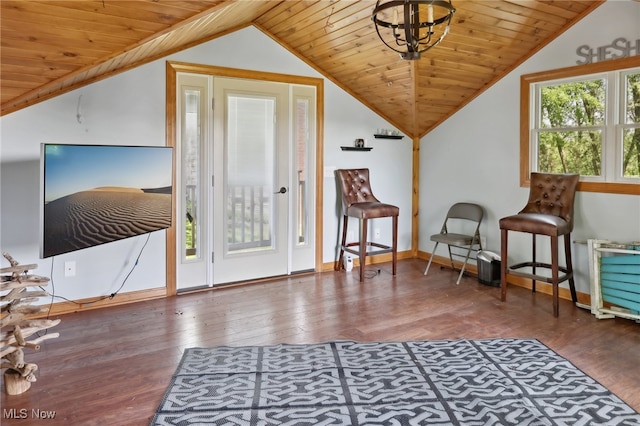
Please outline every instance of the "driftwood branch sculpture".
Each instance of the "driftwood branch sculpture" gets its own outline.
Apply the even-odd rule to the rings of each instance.
[[[31,317],[47,311],[47,306],[35,306],[31,305],[40,297],[48,295],[46,291],[38,289],[30,290],[32,286],[47,286],[48,278],[28,274],[29,270],[37,268],[37,264],[21,265],[7,253],[3,253],[4,258],[10,263],[10,267],[0,268],[0,314],[0,324],[2,328],[0,335],[0,369],[6,369],[4,374],[5,392],[10,395],[14,395],[22,393],[29,389],[32,383],[36,381],[35,372],[39,369],[36,364],[25,362],[24,348],[39,350],[41,341],[59,337],[59,333],[35,334],[59,324],[60,320],[35,319]]]

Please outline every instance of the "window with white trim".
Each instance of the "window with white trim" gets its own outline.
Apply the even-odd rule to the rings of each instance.
[[[534,171],[553,173],[577,173],[581,175],[580,190],[640,194],[640,67],[635,60],[637,66],[608,69],[607,64],[596,64],[523,76],[521,90],[524,122],[521,126],[521,182],[527,185],[529,172]]]

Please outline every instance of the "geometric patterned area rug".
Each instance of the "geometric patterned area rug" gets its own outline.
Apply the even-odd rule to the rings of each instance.
[[[343,341],[304,345],[281,344],[272,346],[197,348],[187,349],[152,421],[153,425],[507,425],[640,425],[640,415],[607,389],[536,339],[485,339],[478,340],[386,342],[366,343]]]

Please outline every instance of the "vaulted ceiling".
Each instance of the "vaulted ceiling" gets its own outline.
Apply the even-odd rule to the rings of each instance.
[[[441,44],[425,53],[419,61],[405,61],[381,43],[370,18],[376,1],[330,0],[311,1],[161,0],[55,0],[49,1],[1,0],[0,4],[1,78],[0,108],[3,115],[159,58],[253,24],[412,138],[422,136],[597,7],[603,1],[515,0],[451,0],[456,9],[449,34]]]

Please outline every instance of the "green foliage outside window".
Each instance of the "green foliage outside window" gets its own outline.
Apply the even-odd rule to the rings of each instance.
[[[593,80],[562,84],[554,86],[543,87],[541,91],[542,97],[542,109],[541,126],[545,128],[572,127],[598,126],[605,123],[605,104],[606,88],[605,81],[601,79]]]
[[[602,130],[595,128],[604,124],[606,117],[605,105],[606,89],[605,80],[597,79],[543,87],[541,91],[541,121],[540,126],[545,130],[539,134],[539,150],[538,155],[540,171],[556,173],[578,173],[584,176],[600,176],[601,172],[602,148]]]
[[[623,164],[622,169],[624,177],[640,177],[640,126],[625,128],[623,131]],[[626,124],[640,124],[640,73],[628,75],[626,79],[626,115],[625,113]]]
[[[602,148],[600,131],[572,131],[570,132],[545,132],[540,134],[539,150],[538,154],[539,170],[550,173],[578,173],[584,176],[601,176],[601,166]]]
[[[603,135],[607,122],[606,95],[607,85],[605,79],[593,79],[542,87],[540,93],[541,106],[538,139],[538,170],[553,173],[578,173],[584,176],[601,176],[603,172]],[[625,100],[624,123],[622,123],[622,169],[624,177],[640,177],[640,73],[626,75],[624,83]]]

